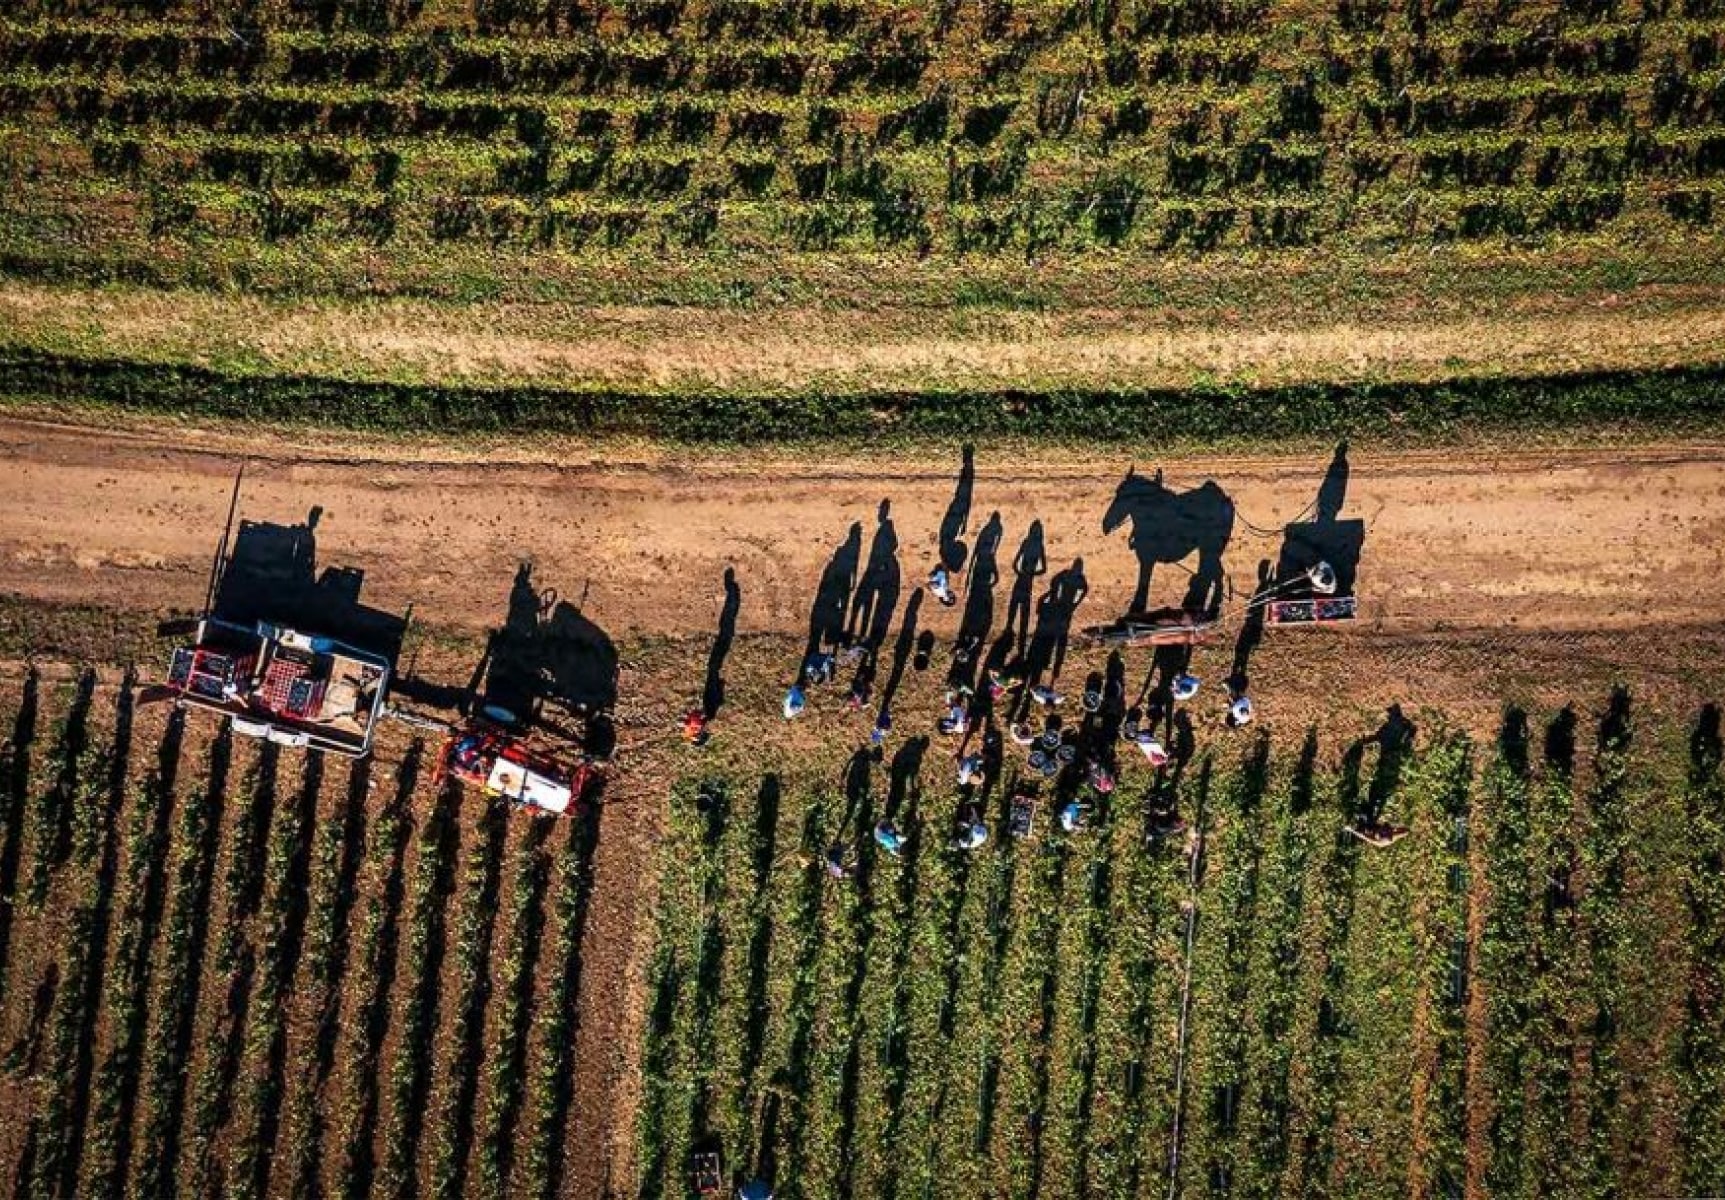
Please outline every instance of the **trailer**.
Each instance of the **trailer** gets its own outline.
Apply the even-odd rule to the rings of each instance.
[[[471,718],[464,726],[450,731],[439,754],[434,783],[448,777],[534,815],[555,817],[580,815],[584,796],[595,776],[595,765],[585,757],[573,762],[530,745],[527,738],[513,733],[506,725],[484,714]]]
[[[166,680],[148,699],[172,698],[179,704],[226,716],[235,732],[280,744],[360,757],[369,753],[384,710],[394,664],[383,656],[323,635],[260,621],[245,625],[207,616],[196,622],[192,642],[173,650]]]

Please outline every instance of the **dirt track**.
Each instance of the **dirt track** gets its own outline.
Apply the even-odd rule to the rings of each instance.
[[[540,584],[587,597],[588,613],[615,635],[687,635],[711,630],[726,566],[734,566],[744,593],[740,632],[795,632],[804,626],[816,578],[854,521],[870,536],[880,500],[890,499],[905,580],[916,583],[936,555],[938,528],[953,493],[959,455],[908,465],[893,459],[837,461],[773,456],[686,457],[639,451],[633,461],[496,464],[429,451],[298,449],[274,437],[247,444],[215,436],[116,435],[0,420],[0,588],[33,598],[155,609],[197,606],[238,463],[247,460],[243,514],[293,524],[319,505],[318,564],[361,567],[371,603],[413,607],[420,622],[478,629],[499,622],[517,563],[535,560]],[[1725,447],[1685,445],[1626,451],[1389,454],[1354,450],[1344,514],[1367,521],[1360,579],[1365,618],[1397,633],[1459,628],[1572,629],[1707,621],[1725,614],[1717,583],[1725,566]],[[980,450],[969,534],[998,510],[1007,561],[1032,518],[1043,521],[1052,570],[1082,556],[1091,591],[1086,613],[1120,609],[1130,596],[1138,565],[1122,530],[1105,537],[1099,522],[1130,462],[1126,456],[1022,458]],[[1281,524],[1309,511],[1329,461],[1324,454],[1305,459],[1212,459],[1164,463],[1168,486],[1184,491],[1212,477],[1233,497],[1240,517],[1225,559],[1231,579],[1251,581],[1258,558],[1275,555]],[[1151,599],[1170,603],[1185,585],[1179,569],[1159,570]]]
[[[370,603],[407,606],[425,626],[479,631],[500,622],[519,560],[534,559],[538,583],[585,600],[589,616],[629,646],[687,637],[686,650],[641,653],[649,666],[625,669],[625,728],[674,712],[688,695],[628,695],[629,688],[677,693],[696,688],[730,565],[742,586],[741,634],[802,634],[821,570],[856,521],[866,550],[881,499],[890,499],[907,591],[931,565],[958,469],[958,450],[911,465],[887,456],[830,461],[775,454],[691,457],[656,451],[555,450],[542,461],[485,462],[485,451],[237,440],[233,434],[100,431],[10,419],[0,424],[0,593],[155,612],[198,606],[239,461],[247,459],[244,514],[292,525],[318,505],[317,563],[362,567]],[[1317,662],[1296,638],[1268,648],[1258,693],[1291,714],[1305,692],[1380,704],[1405,695],[1497,705],[1498,685],[1474,666],[1519,658],[1534,679],[1576,673],[1589,653],[1688,673],[1718,645],[1692,632],[1725,616],[1725,446],[1676,445],[1628,451],[1394,454],[1355,449],[1342,514],[1367,522],[1359,579],[1366,619]],[[651,873],[654,804],[607,806],[582,975],[574,1145],[607,1147],[575,1165],[574,1195],[606,1194],[628,1175],[643,907],[639,882]],[[1091,591],[1080,621],[1116,613],[1130,598],[1138,566],[1123,529],[1104,537],[1100,520],[1130,462],[1123,456],[1024,458],[980,448],[967,542],[997,509],[1002,517],[1002,574],[1033,517],[1044,523],[1051,572],[1082,556]],[[1324,451],[1303,458],[1138,462],[1182,491],[1213,477],[1236,502],[1239,518],[1224,561],[1231,579],[1251,583],[1258,559],[1275,556],[1281,524],[1309,513],[1330,460]],[[738,681],[725,719],[741,742],[794,735],[815,746],[820,718],[788,731],[772,712],[779,639],[744,640],[731,669]],[[617,781],[619,797],[645,798],[663,764],[634,759]],[[1153,602],[1174,602],[1187,584],[1184,570],[1162,567],[1154,575]],[[925,620],[947,641],[959,617],[924,605]]]

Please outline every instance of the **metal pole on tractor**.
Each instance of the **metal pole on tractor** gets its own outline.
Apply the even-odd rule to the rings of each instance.
[[[243,461],[235,476],[226,522],[216,551],[206,592],[206,598],[203,608],[203,616],[210,615],[214,607],[216,594],[224,570],[234,522],[236,517],[245,467]]]

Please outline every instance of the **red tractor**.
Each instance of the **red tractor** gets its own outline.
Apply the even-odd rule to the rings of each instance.
[[[572,762],[530,746],[525,738],[511,732],[507,723],[494,720],[489,713],[471,718],[464,726],[451,730],[439,754],[435,779],[439,783],[445,775],[538,816],[579,816],[589,784],[595,780],[596,767],[584,756]]]

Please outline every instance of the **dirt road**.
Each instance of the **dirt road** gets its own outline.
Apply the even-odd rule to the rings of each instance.
[[[240,461],[246,461],[243,515],[284,524],[304,522],[315,505],[317,563],[363,568],[370,602],[413,607],[419,622],[476,629],[499,623],[518,562],[534,560],[539,584],[585,600],[588,613],[614,635],[685,635],[711,631],[729,565],[742,585],[741,633],[804,630],[820,572],[857,522],[866,550],[881,501],[888,499],[906,585],[920,581],[935,558],[959,473],[959,453],[909,464],[889,457],[835,461],[774,455],[688,456],[642,450],[625,459],[501,463],[428,449],[297,447],[275,438],[244,442],[218,434],[114,433],[7,419],[0,426],[0,589],[35,598],[153,609],[197,606]],[[1366,620],[1398,633],[1464,628],[1579,629],[1708,621],[1725,615],[1725,446],[1682,445],[1628,450],[1431,453],[1351,452],[1340,516],[1366,522],[1358,579]],[[1090,592],[1084,613],[1117,613],[1131,598],[1140,567],[1126,526],[1104,535],[1101,523],[1131,462],[1124,455],[1035,458],[984,448],[977,453],[965,543],[999,512],[1003,578],[1032,519],[1041,521],[1052,571],[1081,557]],[[1180,493],[1213,479],[1233,500],[1238,515],[1223,559],[1230,581],[1249,590],[1258,560],[1276,555],[1284,522],[1310,516],[1331,460],[1321,453],[1304,459],[1212,459],[1136,464]],[[1151,602],[1173,603],[1187,587],[1185,567],[1159,566],[1152,575]]]

